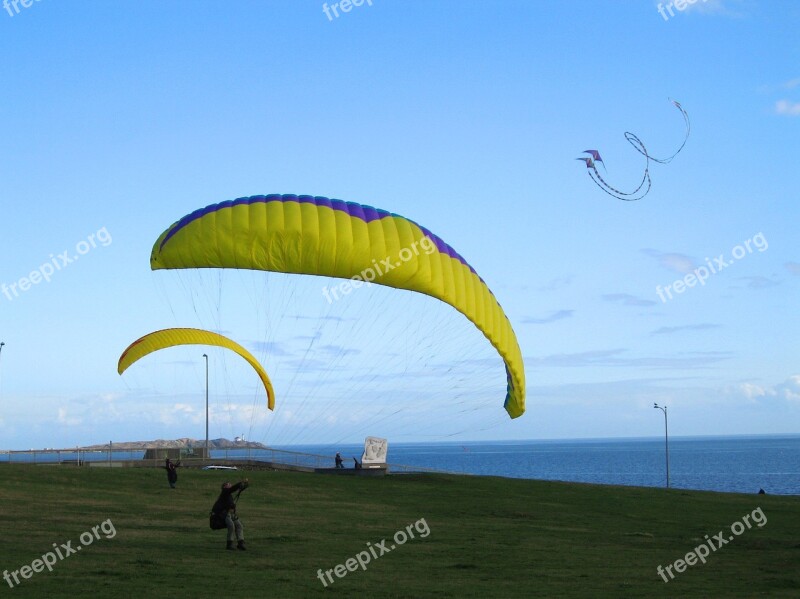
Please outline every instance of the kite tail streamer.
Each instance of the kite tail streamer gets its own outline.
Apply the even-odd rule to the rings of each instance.
[[[625,134],[626,139],[631,143],[638,152],[644,155],[647,159],[660,164],[669,164],[682,150],[689,138],[691,128],[688,114],[682,107],[678,101],[670,99],[672,103],[682,114],[684,121],[686,130],[684,138],[682,143],[672,155],[667,158],[659,159],[651,155],[649,155],[641,142],[634,134],[627,132]],[[640,148],[634,143],[631,138],[636,139],[642,147]]]
[[[592,167],[589,174],[593,181],[605,192],[615,198],[625,201],[637,201],[643,198],[649,191],[651,187],[651,181],[648,168],[646,169],[641,183],[632,193],[626,193],[618,190],[607,183],[601,176],[595,167]],[[640,191],[646,182],[646,189],[637,197],[633,197]]]
[[[635,201],[643,198],[651,190],[651,179],[649,173],[650,161],[661,164],[669,164],[683,148],[688,140],[691,128],[688,114],[677,101],[670,99],[673,104],[682,114],[686,129],[685,135],[682,143],[671,156],[661,159],[650,155],[642,141],[633,132],[625,132],[624,136],[637,152],[645,157],[645,167],[641,183],[631,192],[624,192],[615,188],[603,179],[596,167],[596,162],[600,162],[606,167],[597,149],[584,151],[592,156],[578,159],[585,161],[589,176],[599,188],[611,196],[624,201]],[[641,192],[646,183],[646,188]]]

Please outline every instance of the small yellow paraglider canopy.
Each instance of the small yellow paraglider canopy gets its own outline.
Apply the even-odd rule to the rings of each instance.
[[[274,410],[274,391],[270,380],[265,370],[252,354],[239,344],[223,336],[213,332],[199,329],[187,328],[172,328],[156,331],[144,336],[131,344],[121,355],[118,365],[118,374],[123,374],[125,370],[140,359],[158,350],[181,345],[210,345],[230,349],[246,360],[254,369],[263,383],[267,396],[267,403],[270,410]]]

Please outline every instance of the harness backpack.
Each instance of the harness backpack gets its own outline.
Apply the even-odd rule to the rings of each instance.
[[[213,506],[209,516],[209,525],[212,530],[217,530],[227,528],[226,519],[226,512],[219,513],[213,512]],[[239,496],[244,489],[242,487],[237,493],[234,498],[234,504],[238,503]]]

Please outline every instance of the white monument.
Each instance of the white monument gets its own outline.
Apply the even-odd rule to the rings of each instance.
[[[388,450],[388,440],[375,437],[367,437],[365,441],[364,454],[363,452],[361,463],[363,469],[372,468],[386,468],[386,461]]]

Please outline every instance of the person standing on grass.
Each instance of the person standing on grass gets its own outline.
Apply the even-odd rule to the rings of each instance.
[[[179,460],[177,464],[171,462],[170,458],[166,458],[166,462],[164,467],[167,473],[167,477],[169,484],[172,489],[176,488],[177,479],[178,477],[176,468],[181,466],[181,462]]]
[[[227,538],[226,549],[230,550],[234,549],[233,542],[235,537],[238,542],[237,546],[241,551],[246,549],[244,542],[243,527],[236,512],[236,503],[241,492],[249,486],[249,482],[247,478],[233,486],[230,482],[223,483],[221,492],[212,509],[212,513],[220,516],[224,514],[224,519],[227,529]],[[236,497],[233,497],[233,492],[237,492]]]

